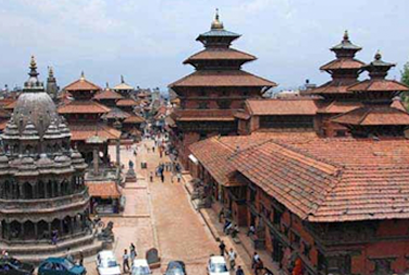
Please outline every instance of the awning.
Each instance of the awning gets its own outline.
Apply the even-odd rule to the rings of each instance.
[[[190,154],[188,158],[196,165],[198,165],[198,163],[199,163],[197,158],[192,154]]]
[[[84,183],[88,186],[89,195],[92,197],[96,197],[104,199],[110,198],[115,199],[117,199],[121,197],[121,193],[118,188],[116,183],[112,181],[100,181],[102,182],[96,181],[92,181]]]

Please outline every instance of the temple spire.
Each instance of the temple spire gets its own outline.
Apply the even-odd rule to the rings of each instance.
[[[211,25],[211,30],[223,30],[224,28],[223,24],[220,20],[219,15],[219,11],[220,10],[216,9],[215,19],[213,21]]]
[[[37,66],[34,55],[32,57],[31,55],[30,68],[29,76],[32,77],[36,77],[40,74],[37,71]]]
[[[121,83],[125,83],[123,75],[121,75]]]
[[[54,78],[54,74],[52,66],[49,66],[48,69],[48,77],[50,78]]]
[[[83,81],[85,80],[85,75],[83,70],[81,73],[81,75],[80,80]]]

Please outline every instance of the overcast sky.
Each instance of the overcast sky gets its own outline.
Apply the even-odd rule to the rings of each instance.
[[[246,65],[244,69],[279,83],[281,88],[301,86],[308,77],[313,83],[321,84],[329,79],[328,75],[319,71],[319,66],[335,58],[328,48],[340,42],[345,29],[349,30],[351,41],[364,48],[357,57],[365,62],[371,61],[377,49],[381,50],[385,61],[397,63],[397,67],[391,71],[390,78],[399,78],[402,66],[409,58],[409,29],[408,24],[409,0],[206,0],[0,0],[0,87],[7,83],[11,87],[22,84],[26,80],[30,55],[36,56],[42,81],[46,78],[47,66],[53,66],[59,85],[64,86],[79,77],[81,70],[85,71],[86,78],[102,86],[107,82],[112,86],[118,83],[122,73],[127,82],[135,86],[165,88],[170,83],[191,72],[192,68],[181,63],[186,57],[202,49],[201,44],[195,40],[198,34],[209,30],[215,8],[220,8],[220,15],[226,29],[243,35],[234,43],[234,47],[255,55],[260,59]]]

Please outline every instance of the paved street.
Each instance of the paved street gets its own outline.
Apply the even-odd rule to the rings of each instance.
[[[188,274],[202,275],[206,273],[206,263],[209,255],[218,251],[217,245],[207,228],[198,214],[193,208],[190,202],[185,189],[181,183],[177,183],[176,177],[172,184],[170,172],[165,172],[165,183],[161,183],[160,178],[155,177],[153,182],[149,183],[149,173],[154,170],[160,162],[170,161],[167,157],[160,158],[158,152],[153,153],[151,148],[148,153],[146,148],[150,148],[154,145],[152,141],[145,141],[139,145],[138,154],[136,161],[132,150],[126,150],[125,146],[121,146],[121,160],[127,170],[129,160],[132,159],[135,163],[138,179],[137,183],[128,183],[122,191],[126,198],[126,205],[124,213],[118,217],[106,217],[105,221],[112,220],[114,224],[115,241],[114,250],[120,263],[124,249],[129,249],[131,241],[137,246],[138,258],[144,258],[147,250],[153,247],[158,248],[159,254],[162,259],[162,264],[160,269],[153,270],[153,274],[163,274],[169,261],[174,260],[181,260],[186,263]],[[86,266],[89,274],[95,274],[94,258],[86,258]],[[148,169],[140,169],[140,161],[148,162]],[[112,159],[115,155],[115,146],[111,146],[109,151]]]

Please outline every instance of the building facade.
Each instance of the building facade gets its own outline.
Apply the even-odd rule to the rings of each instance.
[[[226,30],[217,13],[216,18],[212,23],[210,31],[200,34],[196,40],[202,43],[205,49],[193,55],[183,62],[195,67],[195,72],[169,85],[171,89],[175,92],[180,100],[180,107],[174,110],[172,116],[175,124],[171,132],[172,143],[176,148],[182,163],[187,169],[189,152],[188,145],[198,141],[216,135],[235,135],[237,131],[237,123],[234,117],[235,111],[242,108],[246,99],[261,97],[265,91],[277,85],[273,82],[249,73],[241,69],[243,64],[256,60],[255,56],[242,52],[231,47],[232,42],[238,39],[240,35]]]

